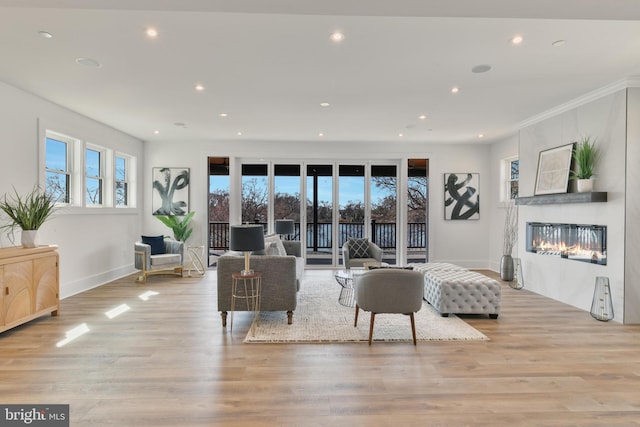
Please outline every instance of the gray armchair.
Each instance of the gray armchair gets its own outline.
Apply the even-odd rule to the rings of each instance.
[[[137,282],[146,283],[147,277],[156,274],[174,274],[182,277],[183,273],[183,269],[184,243],[166,237],[163,239],[164,249],[164,253],[152,255],[151,245],[140,242],[135,242],[134,247],[134,264],[136,269],[141,270],[140,274],[136,280]]]
[[[416,345],[416,339],[414,313],[420,310],[422,306],[424,281],[422,272],[400,269],[378,269],[367,271],[360,275],[355,276],[354,283],[356,304],[354,326],[357,326],[358,316],[360,309],[371,312],[369,335],[369,346],[372,342],[375,315],[379,313],[393,313],[406,314],[410,316],[413,340],[413,344]]]
[[[383,250],[374,243],[370,241],[367,241],[368,249],[366,257],[359,256],[350,247],[350,241],[353,239],[348,239],[343,245],[342,250],[343,260],[345,269],[349,269],[353,267],[364,267],[365,263],[377,262],[381,262],[383,257]]]

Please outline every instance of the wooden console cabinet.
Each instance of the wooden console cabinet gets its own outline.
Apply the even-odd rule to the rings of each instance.
[[[55,317],[59,312],[59,257],[56,246],[40,246],[36,248],[24,248],[20,247],[0,248],[0,333],[20,325],[36,318],[50,313]]]

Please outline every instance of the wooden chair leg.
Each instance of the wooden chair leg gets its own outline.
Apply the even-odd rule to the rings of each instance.
[[[414,313],[410,313],[411,326],[412,330],[413,341],[414,347],[416,344],[416,333],[415,328]]]
[[[359,311],[359,307],[356,303],[355,310],[355,314],[354,327],[357,327],[358,317]]]
[[[227,312],[225,311],[223,311],[219,314],[221,314],[222,322],[222,327],[226,327],[227,323]]]
[[[373,344],[372,343],[372,336],[374,327],[375,313],[371,311],[370,331],[369,332],[369,345]]]

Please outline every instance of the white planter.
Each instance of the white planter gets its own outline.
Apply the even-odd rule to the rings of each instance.
[[[591,179],[578,179],[577,182],[577,191],[581,193],[584,192],[592,192],[593,190],[593,180]]]
[[[38,240],[38,230],[22,230],[21,237],[22,246],[26,248],[33,248],[37,247],[39,243]]]

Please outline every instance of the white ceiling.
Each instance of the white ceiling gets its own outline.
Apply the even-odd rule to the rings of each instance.
[[[323,141],[471,142],[482,132],[485,142],[507,134],[532,117],[605,86],[640,74],[640,0],[496,0],[490,1],[468,0],[272,0],[0,0],[0,79],[146,141],[241,140],[318,142]],[[102,68],[87,68],[74,62],[80,56],[100,61]],[[328,35],[338,29],[347,35],[341,45],[331,42]],[[483,74],[471,73],[472,66],[488,63],[493,69]],[[152,41],[143,34],[146,28],[155,27],[160,35]],[[518,33],[526,39],[521,46],[512,46],[508,40]],[[37,34],[44,29],[55,36],[48,40]],[[202,93],[193,88],[198,82],[207,88]],[[455,85],[462,89],[454,96],[449,90]],[[551,46],[555,40],[566,40],[563,46]],[[322,108],[320,102],[330,102],[330,107]]]

